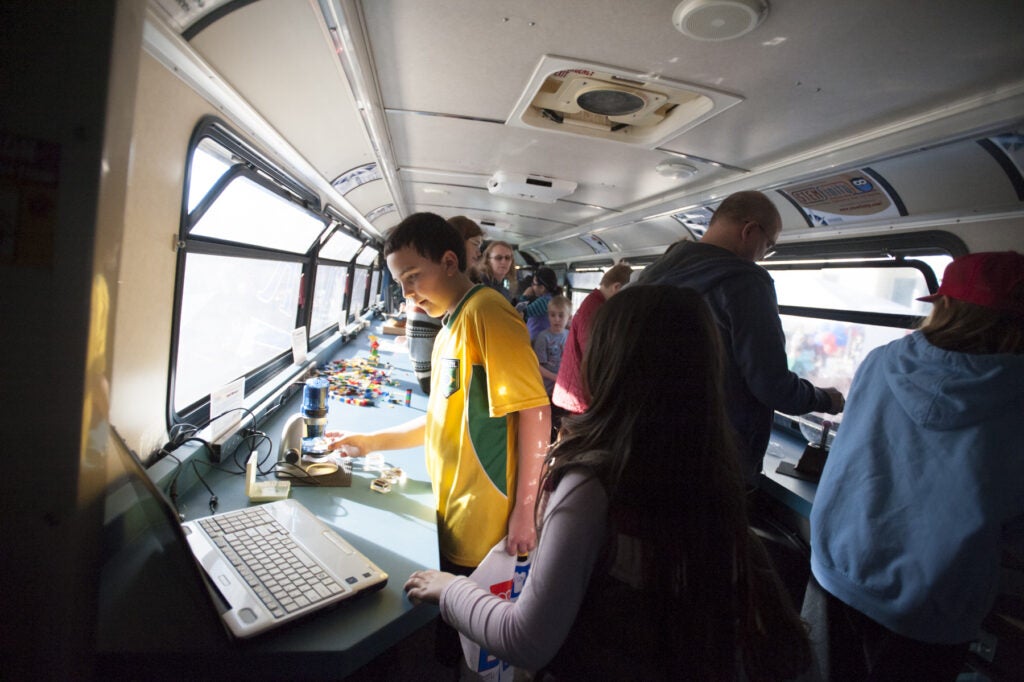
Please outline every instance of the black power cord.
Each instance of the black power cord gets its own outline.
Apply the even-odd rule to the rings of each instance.
[[[273,441],[267,434],[256,429],[256,417],[249,408],[239,407],[224,411],[201,425],[182,423],[176,424],[169,430],[169,441],[159,450],[158,459],[165,456],[173,459],[177,465],[176,470],[168,486],[167,492],[181,519],[185,518],[184,510],[179,508],[177,487],[179,478],[185,463],[172,453],[186,443],[197,442],[207,449],[210,461],[191,459],[192,469],[197,479],[210,494],[208,505],[211,513],[215,513],[219,502],[218,497],[197,468],[199,463],[232,475],[244,475],[246,471],[245,463],[239,460],[239,452],[245,444],[245,453],[258,452],[264,443],[268,446],[265,454],[259,454],[257,460],[257,469],[262,476],[275,471],[276,459],[268,468],[267,461],[273,457]],[[220,446],[197,436],[200,431],[214,421],[236,410],[244,411],[251,421],[251,426],[244,429],[243,436],[230,455],[231,467],[217,466],[222,460]]]

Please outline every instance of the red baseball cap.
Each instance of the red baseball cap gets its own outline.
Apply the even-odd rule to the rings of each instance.
[[[1024,315],[1024,291],[1018,289],[1014,297],[1014,289],[1024,283],[1024,256],[1014,251],[973,253],[956,259],[946,267],[941,284],[936,293],[916,299],[920,301],[932,302],[943,296],[997,310]]]

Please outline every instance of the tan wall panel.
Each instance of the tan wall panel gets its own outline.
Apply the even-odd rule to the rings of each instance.
[[[147,53],[143,52],[140,67],[128,184],[127,201],[118,288],[116,328],[111,393],[111,422],[143,458],[166,440],[166,400],[172,323],[176,256],[173,246],[178,230],[189,139],[197,122],[205,115],[216,111]]]

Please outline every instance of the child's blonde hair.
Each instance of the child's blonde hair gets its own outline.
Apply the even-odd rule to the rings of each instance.
[[[553,308],[563,310],[570,314],[572,313],[572,304],[570,299],[563,295],[557,295],[552,297],[548,304],[548,310]]]

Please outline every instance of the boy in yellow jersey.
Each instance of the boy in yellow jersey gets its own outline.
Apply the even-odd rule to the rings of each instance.
[[[331,447],[352,455],[424,445],[437,507],[442,568],[451,572],[468,574],[503,536],[507,536],[507,552],[525,554],[536,546],[534,511],[539,476],[550,437],[550,406],[523,320],[505,299],[493,289],[473,283],[465,272],[465,245],[460,234],[441,217],[427,212],[406,217],[388,236],[384,249],[389,269],[408,302],[443,320],[432,354],[431,388],[426,415],[392,428],[368,434],[335,434]]]

